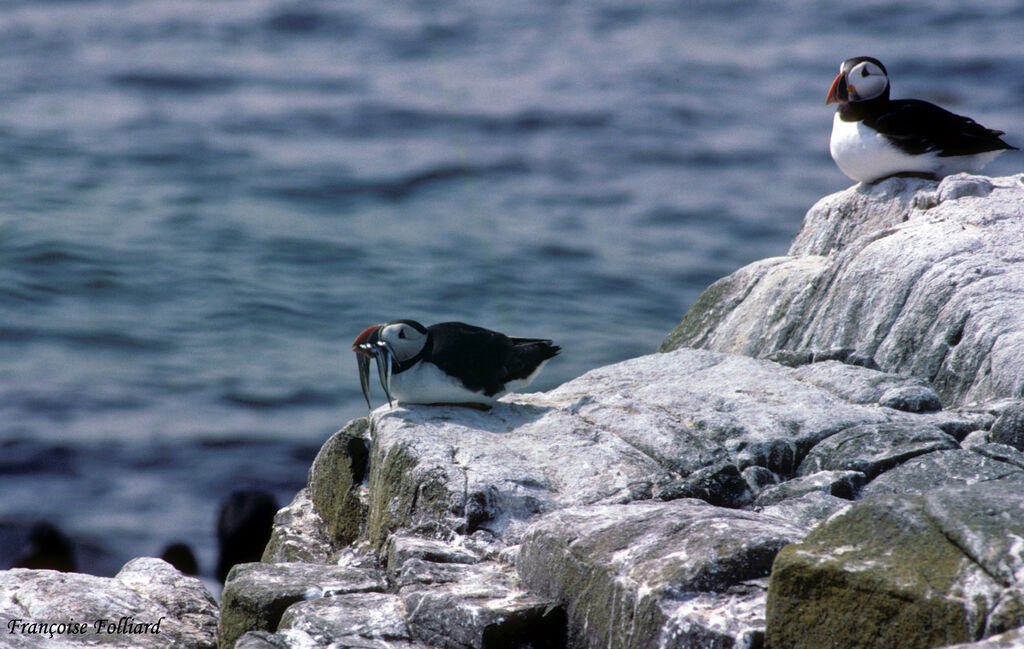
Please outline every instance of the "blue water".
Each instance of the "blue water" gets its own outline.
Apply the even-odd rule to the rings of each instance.
[[[158,553],[169,540],[189,539],[208,573],[214,562],[213,522],[219,499],[235,488],[260,486],[290,501],[323,439],[364,411],[350,342],[366,326],[402,316],[430,323],[454,318],[518,335],[552,337],[564,349],[533,385],[546,390],[595,367],[652,351],[709,283],[754,260],[784,253],[811,203],[850,184],[828,157],[832,111],[823,100],[842,58],[868,53],[884,60],[893,76],[894,97],[921,97],[1010,133],[1009,141],[1024,146],[1023,8],[1020,3],[874,2],[605,1],[419,2],[8,0],[0,21],[0,522],[52,519],[79,543],[81,569],[108,574],[133,555]],[[986,170],[994,175],[1020,172],[1024,156],[1005,155]]]

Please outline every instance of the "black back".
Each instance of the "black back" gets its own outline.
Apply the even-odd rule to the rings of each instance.
[[[424,359],[433,363],[447,374],[461,378],[467,388],[491,396],[503,390],[506,383],[513,380],[526,378],[535,371],[542,362],[555,356],[561,349],[550,340],[540,339],[512,338],[498,332],[459,322],[444,322],[427,327],[428,339],[424,352]]]
[[[1003,132],[986,128],[970,118],[958,115],[925,101],[909,99],[888,101],[884,108],[876,114],[864,116],[864,124],[880,132],[902,150],[910,154],[919,154],[935,151],[941,156],[959,156],[1016,148],[999,139]]]

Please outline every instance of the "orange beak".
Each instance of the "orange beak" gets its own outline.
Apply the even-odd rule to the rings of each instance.
[[[849,88],[844,80],[844,73],[840,72],[830,86],[826,99],[826,104],[837,103],[848,103],[848,96]]]

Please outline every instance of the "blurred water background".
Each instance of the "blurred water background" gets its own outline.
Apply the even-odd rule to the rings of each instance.
[[[207,574],[215,561],[214,519],[219,500],[237,488],[266,488],[285,505],[302,485],[320,443],[348,420],[365,414],[350,342],[364,327],[400,316],[431,323],[455,318],[515,335],[552,337],[564,348],[533,386],[547,390],[594,367],[651,352],[709,283],[758,258],[784,254],[807,209],[821,196],[850,186],[826,151],[832,116],[823,99],[842,59],[863,53],[880,57],[892,72],[894,96],[930,99],[1009,133],[1009,142],[1024,146],[1024,5],[1018,2],[813,2],[573,0],[343,2],[244,0],[5,0],[0,10],[0,560],[10,561],[26,523],[49,518],[76,540],[80,570],[110,575],[130,556],[158,554],[165,543],[183,538],[193,545]],[[1022,157],[1008,153],[985,170],[993,175],[1017,173]]]

